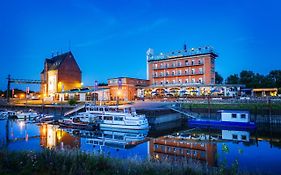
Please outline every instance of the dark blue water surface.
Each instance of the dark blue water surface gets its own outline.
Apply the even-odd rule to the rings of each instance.
[[[150,159],[158,159],[162,161],[186,161],[189,159],[195,160],[205,165],[218,167],[223,164],[230,166],[236,161],[240,170],[271,174],[281,174],[281,126],[258,126],[256,130],[249,131],[241,129],[237,130],[231,129],[210,129],[188,128],[187,121],[180,124],[170,124],[175,127],[159,128],[154,127],[148,131],[134,131],[126,130],[108,131],[104,130],[94,131],[85,131],[69,129],[63,129],[56,125],[40,124],[36,124],[29,122],[14,120],[0,120],[0,146],[14,151],[25,150],[39,151],[46,148],[69,149],[78,149],[84,152],[98,154],[103,154],[117,158],[132,158],[141,160]]]

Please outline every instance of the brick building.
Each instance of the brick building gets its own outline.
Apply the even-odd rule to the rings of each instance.
[[[117,97],[122,101],[129,101],[133,100],[138,96],[140,96],[136,93],[138,93],[137,89],[145,87],[149,85],[149,81],[147,80],[134,78],[124,77],[117,77],[119,78],[114,78],[108,79],[108,84],[110,96],[111,101],[112,100],[116,100],[117,98]]]
[[[197,141],[191,138],[186,138],[169,135],[170,136],[164,136],[152,139],[149,142],[149,150],[150,156],[152,159],[156,159],[161,161],[165,160],[166,161],[171,161],[175,162],[184,160],[189,159],[198,160],[206,163],[210,166],[216,166],[217,162],[217,158],[216,160],[217,154],[217,147],[216,143],[201,142],[197,142]]]
[[[59,55],[55,56],[49,59],[45,59],[43,71],[41,73],[40,77],[42,82],[41,87],[41,93],[45,96],[49,96],[54,97],[55,93],[76,88],[80,88],[81,86],[81,71],[72,53],[70,51]]]
[[[154,55],[152,48],[147,51],[147,72],[149,81],[151,85],[178,85],[201,84],[215,84],[215,59],[217,56],[211,47],[194,48],[187,50],[185,46],[183,50],[175,51],[170,53]]]

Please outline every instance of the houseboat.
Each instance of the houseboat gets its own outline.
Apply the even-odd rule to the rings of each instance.
[[[220,120],[200,119],[189,119],[188,122],[189,126],[200,127],[205,127],[224,128],[230,128],[228,127],[237,128],[241,128],[254,129],[257,127],[256,126],[255,122],[251,122],[250,119],[250,115],[249,111],[235,110],[222,110],[218,111],[219,114],[221,119]]]

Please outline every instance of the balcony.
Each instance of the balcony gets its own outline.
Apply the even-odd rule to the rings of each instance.
[[[167,69],[178,68],[189,67],[196,66],[200,66],[204,64],[202,63],[199,63],[195,64],[188,64],[178,65],[164,66],[156,67],[158,68],[154,67],[151,69],[155,70]]]
[[[192,73],[188,73],[176,74],[162,75],[154,75],[151,77],[156,78],[171,77],[184,76],[188,76],[199,75],[203,75],[204,73],[204,71],[201,72],[197,71],[199,72]]]

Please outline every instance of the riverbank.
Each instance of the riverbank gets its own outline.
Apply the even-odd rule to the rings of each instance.
[[[237,110],[248,110],[252,113],[259,113],[257,114],[264,113],[261,111],[270,110],[272,114],[278,115],[279,113],[281,116],[281,103],[235,103],[227,104],[213,103],[207,104],[209,103],[182,103],[181,106],[182,108],[190,110],[199,110],[208,112],[209,109],[211,113],[212,112],[216,112],[218,110],[224,109]]]
[[[4,150],[0,150],[0,174],[62,174],[60,175],[67,174],[69,175],[74,174],[111,174],[125,174],[129,175],[148,174],[152,175],[177,174],[223,174],[237,174],[236,168],[227,169],[223,167],[213,168],[206,167],[198,162],[199,163],[193,163],[188,161],[179,163],[175,162],[170,163],[157,161],[156,157],[154,161],[145,160],[145,161],[132,158],[133,159],[116,159],[101,155],[92,155],[77,151],[67,151],[47,150],[47,149],[41,152],[11,152]]]

